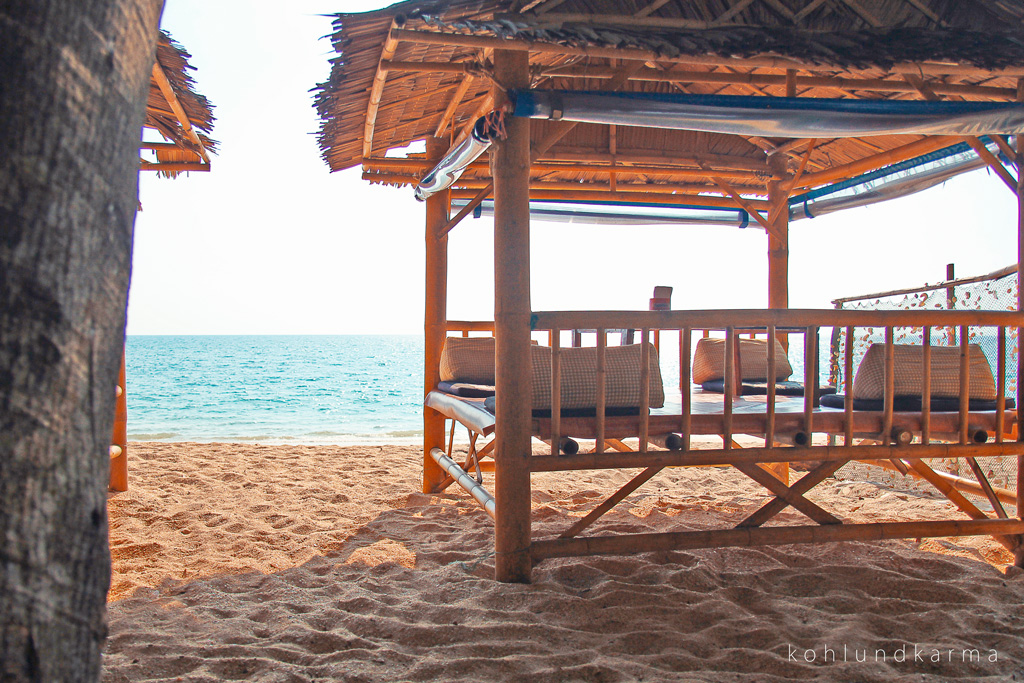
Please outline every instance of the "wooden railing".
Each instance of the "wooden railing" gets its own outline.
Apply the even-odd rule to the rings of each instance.
[[[640,330],[640,339],[650,339],[654,331],[679,333],[679,382],[682,406],[677,422],[680,450],[688,450],[693,416],[689,389],[692,374],[690,341],[695,331],[707,330],[725,333],[725,383],[720,424],[724,450],[730,449],[736,429],[732,407],[739,383],[737,376],[737,345],[740,334],[758,331],[767,336],[770,350],[778,337],[799,335],[804,337],[804,397],[801,429],[794,433],[792,419],[787,419],[786,433],[777,431],[775,384],[768,381],[763,431],[766,450],[779,443],[810,446],[814,432],[843,436],[845,447],[854,444],[855,437],[865,437],[862,418],[853,414],[853,346],[849,344],[844,358],[846,407],[842,414],[816,412],[818,376],[817,334],[822,327],[843,328],[851,337],[857,328],[885,328],[885,399],[879,425],[877,411],[869,432],[875,444],[909,445],[916,434],[920,441],[914,445],[927,447],[937,436],[931,402],[931,328],[956,328],[960,329],[959,406],[955,421],[943,414],[941,432],[955,431],[954,441],[963,446],[980,445],[969,419],[970,364],[968,328],[994,328],[998,345],[995,376],[994,444],[1002,444],[1017,413],[1008,413],[1005,399],[1008,383],[1005,359],[1007,328],[1017,328],[1019,341],[1024,318],[1020,313],[1000,311],[866,311],[792,310],[757,310],[534,312],[532,329],[548,332],[552,347],[552,443],[557,444],[562,425],[559,397],[561,331],[587,328],[597,332],[597,373],[596,450],[601,453],[606,429],[604,372],[605,330],[628,328]],[[920,329],[924,342],[922,408],[918,419],[908,421],[906,413],[900,413],[898,424],[894,407],[894,328]],[[643,404],[636,429],[640,451],[647,451],[652,416]],[[646,348],[639,378],[642,397],[649,396],[650,384]],[[1017,406],[1024,402],[1024,385],[1018,368],[1016,382]],[[775,377],[775,353],[767,353],[768,377]],[[665,427],[664,416],[656,416],[659,431]],[[745,421],[742,433],[750,433]]]

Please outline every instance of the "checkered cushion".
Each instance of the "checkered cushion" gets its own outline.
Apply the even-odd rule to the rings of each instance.
[[[495,385],[495,339],[491,337],[447,337],[442,352],[440,362],[440,380],[444,382],[457,382],[473,384]]]
[[[693,383],[702,384],[710,380],[724,379],[725,370],[725,339],[707,337],[699,339],[694,355],[692,370]],[[767,354],[767,340],[755,339],[739,339],[742,380],[766,381],[768,369]],[[791,376],[793,371],[785,351],[777,339],[775,345],[775,381],[785,380]]]
[[[906,345],[896,344],[894,348],[894,396],[921,396],[923,383],[923,347],[919,345]],[[931,352],[931,392],[933,397],[954,398],[959,396],[960,390],[959,375],[960,347],[933,346]],[[866,352],[855,375],[853,391],[855,399],[882,399],[884,395],[885,344],[872,344]],[[979,345],[972,343],[969,347],[969,398],[984,400],[996,400],[996,391],[992,370],[984,353]]]
[[[561,376],[561,408],[566,409],[595,408],[597,403],[597,349],[593,347],[572,348],[561,348],[560,358]],[[606,408],[639,407],[641,402],[641,344],[606,347],[605,367]],[[533,368],[532,385],[533,389],[532,408],[536,410],[551,410],[551,348],[544,346],[536,346],[531,349]],[[657,351],[650,343],[650,377],[649,406],[653,408],[663,407],[665,398]]]

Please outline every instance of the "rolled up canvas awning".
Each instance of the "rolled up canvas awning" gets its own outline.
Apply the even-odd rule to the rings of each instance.
[[[1024,133],[1024,103],[954,102],[798,98],[574,91],[520,90],[512,92],[515,102],[513,115],[521,117],[773,137],[837,138],[903,134],[971,136]]]
[[[422,178],[415,188],[415,199],[422,201],[436,193],[446,189],[459,179],[468,166],[489,149],[495,139],[504,137],[504,130],[501,112],[495,112],[477,119],[469,135],[460,143],[452,147],[437,165]]]

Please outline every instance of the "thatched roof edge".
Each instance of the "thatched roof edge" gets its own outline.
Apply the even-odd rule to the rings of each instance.
[[[166,75],[171,87],[185,112],[192,126],[196,131],[208,151],[215,152],[219,143],[209,137],[216,119],[213,113],[214,106],[207,97],[197,91],[195,81],[191,73],[197,69],[188,62],[192,55],[166,31],[161,29],[157,44],[156,59]]]

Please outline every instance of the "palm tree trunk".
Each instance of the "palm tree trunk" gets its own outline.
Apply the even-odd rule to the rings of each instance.
[[[110,576],[106,507],[106,490],[116,382],[123,340],[137,194],[138,152],[162,0],[38,0],[0,4],[0,469],[0,681],[97,680],[100,673],[100,651],[106,632],[105,605]]]

